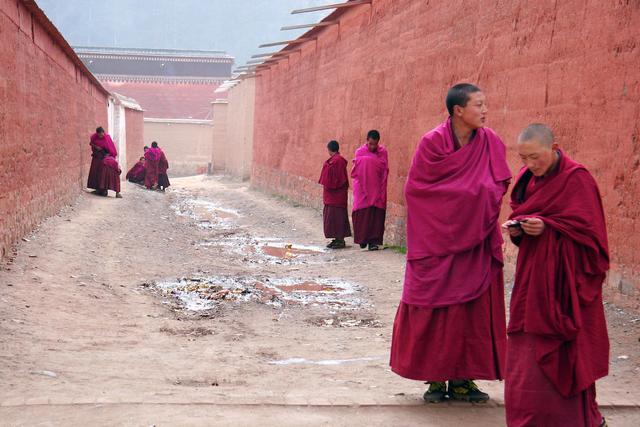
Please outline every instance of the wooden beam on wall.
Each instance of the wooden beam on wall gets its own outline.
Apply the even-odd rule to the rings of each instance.
[[[351,7],[364,4],[370,4],[372,0],[357,0],[355,1],[351,1],[344,3],[326,5],[302,9],[293,10],[290,14],[299,14],[304,13],[315,12],[324,10]]]
[[[308,28],[321,27],[334,25],[339,23],[338,19],[332,21],[324,21],[312,24],[307,24],[290,26],[286,26],[281,28],[281,31],[292,30]]]

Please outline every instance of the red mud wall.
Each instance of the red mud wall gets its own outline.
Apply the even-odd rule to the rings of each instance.
[[[123,172],[121,178],[124,179],[124,176],[129,169],[144,155],[143,146],[144,148],[144,130],[143,111],[126,108],[125,110],[126,142],[126,159],[127,165],[121,165]]]
[[[285,195],[305,204],[318,206],[321,202],[321,188],[316,184],[326,153],[326,142],[334,138],[340,141],[343,153],[349,160],[369,129],[379,129],[390,156],[389,202],[387,241],[404,241],[404,213],[403,188],[411,158],[421,135],[445,119],[444,95],[450,85],[463,81],[478,83],[487,95],[490,109],[488,125],[498,132],[508,146],[511,166],[514,173],[520,168],[513,143],[519,131],[530,122],[541,121],[552,126],[561,145],[594,174],[602,189],[609,229],[613,264],[608,286],[613,297],[635,304],[640,301],[640,78],[640,3],[636,1],[471,1],[373,0],[372,5],[357,6],[334,14],[326,19],[339,19],[340,23],[317,31],[318,41],[302,44],[302,52],[291,55],[257,77],[252,185]]]
[[[57,35],[50,34],[22,1],[0,0],[0,183],[0,257],[5,254],[12,243],[30,231],[42,219],[53,214],[76,197],[86,183],[86,173],[90,159],[88,140],[97,123],[107,125],[107,95],[97,88],[70,58],[61,46]]]

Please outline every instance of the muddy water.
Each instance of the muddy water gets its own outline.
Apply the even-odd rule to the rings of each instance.
[[[326,310],[331,313],[339,312],[351,312],[371,306],[361,294],[360,286],[341,280],[322,278],[286,277],[286,273],[279,276],[219,276],[173,279],[154,283],[153,286],[161,292],[164,297],[177,303],[178,309],[195,312],[217,309],[227,304],[246,303],[264,304],[277,308],[310,306]],[[179,196],[172,206],[176,214],[204,229],[210,230],[208,240],[198,243],[199,246],[221,250],[227,254],[242,257],[242,261],[257,264],[276,264],[287,265],[309,263],[313,258],[328,252],[326,248],[287,242],[277,237],[256,237],[242,230],[238,224],[241,214],[235,210],[226,208],[212,201],[200,198],[184,193]]]
[[[178,301],[181,308],[190,311],[200,311],[214,309],[218,305],[228,303],[253,302],[265,304],[279,308],[287,306],[312,306],[335,310],[352,310],[369,306],[368,302],[360,295],[360,289],[358,285],[340,280],[324,279],[278,278],[213,276],[198,278],[186,278],[157,282],[153,284],[166,297],[171,297]]]

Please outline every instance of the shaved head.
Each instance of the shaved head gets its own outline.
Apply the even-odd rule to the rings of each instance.
[[[519,135],[517,146],[518,153],[525,166],[536,176],[543,176],[549,172],[557,164],[559,157],[558,151],[559,149],[558,145],[554,140],[554,136],[550,128],[544,124],[534,123],[527,126]]]
[[[536,140],[540,143],[547,147],[551,147],[554,142],[554,137],[553,133],[549,127],[543,124],[539,123],[534,123],[527,126],[520,134],[518,138],[518,142],[521,143],[533,140]]]

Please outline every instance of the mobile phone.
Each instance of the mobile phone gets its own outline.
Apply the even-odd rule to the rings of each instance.
[[[506,226],[509,228],[521,228],[521,221],[514,220]]]

